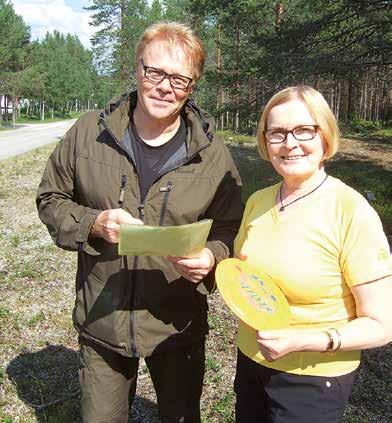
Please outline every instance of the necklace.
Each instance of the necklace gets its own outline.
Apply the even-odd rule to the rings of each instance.
[[[281,185],[279,189],[280,208],[279,211],[282,212],[286,209],[285,208],[299,200],[304,198],[308,196],[314,192],[323,185],[323,184],[326,180],[328,176],[327,174],[320,184],[315,187],[314,189],[307,193],[295,199],[287,204],[283,204],[282,193],[283,182]]]

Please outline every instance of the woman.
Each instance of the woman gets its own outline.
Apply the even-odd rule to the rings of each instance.
[[[336,153],[339,141],[339,133],[336,121],[327,103],[320,93],[309,87],[303,86],[284,89],[271,98],[265,108],[259,123],[258,134],[259,149],[262,158],[269,160],[284,180],[280,183],[254,193],[248,201],[239,233],[235,242],[236,255],[271,276],[282,290],[289,302],[291,313],[290,328],[277,330],[256,331],[242,323],[239,328],[238,343],[239,348],[235,389],[237,395],[236,412],[236,423],[269,422],[339,422],[352,387],[354,375],[360,359],[360,350],[384,345],[392,340],[392,315],[390,311],[392,295],[392,264],[387,241],[377,214],[362,196],[339,180],[325,173],[324,163]]]

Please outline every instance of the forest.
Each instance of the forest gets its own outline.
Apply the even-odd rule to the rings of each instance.
[[[312,85],[323,93],[341,122],[369,122],[380,127],[390,125],[392,118],[392,0],[292,0],[286,1],[262,0],[91,0],[87,9],[92,13],[91,24],[97,29],[93,37],[91,50],[86,49],[75,35],[48,32],[42,41],[31,41],[30,27],[16,14],[9,0],[0,0],[0,93],[19,107],[14,107],[14,116],[20,112],[41,117],[101,107],[111,98],[133,89],[135,84],[135,46],[144,29],[153,22],[162,20],[188,23],[202,39],[207,52],[206,70],[193,95],[200,106],[215,116],[218,129],[252,134],[263,106],[272,94],[283,87],[295,84]],[[6,107],[1,107],[0,122],[9,118]]]

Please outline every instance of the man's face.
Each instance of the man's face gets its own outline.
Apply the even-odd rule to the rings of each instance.
[[[170,125],[178,117],[179,113],[192,90],[191,86],[185,89],[173,88],[170,83],[169,78],[166,78],[157,84],[146,79],[141,61],[142,59],[145,66],[150,66],[170,74],[180,75],[192,78],[193,74],[189,61],[180,47],[170,50],[161,42],[155,41],[147,45],[141,57],[138,58],[137,69],[137,83],[138,101],[137,108],[146,118],[166,122]]]

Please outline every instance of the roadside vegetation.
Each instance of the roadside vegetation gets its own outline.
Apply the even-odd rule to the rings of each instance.
[[[64,114],[56,113],[51,117],[47,117],[42,120],[41,117],[37,115],[27,116],[23,114],[18,118],[16,119],[15,123],[16,125],[31,124],[41,124],[50,123],[77,118],[83,113],[79,112],[69,112]],[[10,121],[4,121],[1,125],[0,130],[7,130],[14,129],[14,126],[12,120]]]
[[[74,279],[76,255],[56,248],[43,225],[39,222],[34,203],[36,189],[53,145],[44,147],[27,154],[1,162],[0,173],[0,388],[0,423],[80,423],[78,376],[78,344],[71,320],[71,313],[74,301]],[[209,298],[211,332],[208,340],[206,366],[207,370],[203,398],[203,423],[232,423],[234,406],[233,382],[235,369],[235,319],[220,298],[218,292]],[[388,234],[392,234],[391,204],[392,140],[375,141],[344,139],[340,153],[328,165],[328,172],[339,177],[363,193],[366,189],[376,194],[374,204],[381,215]],[[343,423],[388,423],[392,421],[392,348],[388,346],[365,352],[350,402],[343,419]],[[233,142],[226,137],[227,141],[244,180],[244,201],[251,192],[278,181],[269,164],[260,160],[254,144]],[[132,411],[132,423],[157,423],[156,400],[146,367],[141,365],[136,402]]]

